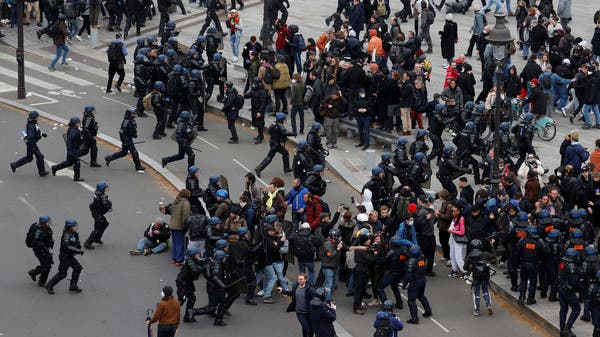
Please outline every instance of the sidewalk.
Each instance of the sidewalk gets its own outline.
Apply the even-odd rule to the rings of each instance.
[[[337,150],[333,148],[327,158],[327,166],[358,192],[372,175],[366,166],[366,153],[354,147],[359,141],[345,137],[346,131],[341,127]],[[101,29],[99,33],[99,44],[93,47],[84,38],[83,42],[74,41],[70,47],[71,67],[81,72],[81,79],[86,73],[106,79],[107,62],[104,51],[106,44],[114,38],[114,33]],[[324,29],[323,18],[335,10],[335,2],[319,2],[319,6],[304,6],[302,15],[296,15],[292,10],[300,3],[293,2],[288,22],[293,23],[301,22],[301,30],[305,38],[312,37],[316,39]],[[187,46],[194,40],[201,25],[204,21],[205,10],[197,8],[197,5],[185,3],[187,9],[192,11],[186,16],[174,12],[171,16],[178,24],[178,29],[183,28],[178,41]],[[523,312],[535,318],[549,328],[558,331],[558,304],[538,299],[538,305],[521,307]],[[251,35],[257,35],[262,21],[262,5],[260,1],[248,1],[241,14],[245,29],[241,44],[241,48]],[[54,47],[46,36],[40,42],[35,38],[35,26],[25,26],[25,49],[27,53],[47,59],[54,58]],[[441,88],[445,70],[441,68],[442,61],[439,55],[439,40],[435,36],[436,29],[441,28],[443,21],[443,13],[440,12],[432,30],[435,54],[430,57],[434,65],[432,80],[430,84],[430,96]],[[492,280],[494,289],[516,304],[517,297],[509,289],[511,284],[500,272]],[[454,20],[458,22],[461,39],[457,54],[460,54],[465,42],[468,43],[468,30],[472,21],[472,13],[466,16],[456,15]],[[168,170],[161,168],[159,163],[147,156],[141,155],[142,160],[179,188],[184,183]],[[133,52],[136,38],[133,30],[130,30],[130,37],[125,41],[130,53],[126,67],[126,83],[132,83]],[[557,161],[556,150],[564,133],[569,131],[562,127],[554,140],[545,150],[544,157],[553,163]],[[233,65],[228,70],[229,77],[238,88],[243,87],[245,79],[245,73],[240,65]],[[592,336],[592,325],[578,320],[573,331],[579,336]],[[155,17],[142,31],[144,36],[156,35],[159,17]],[[2,29],[8,37],[2,38],[4,42],[16,48],[16,34],[9,29]],[[390,149],[382,150],[381,145],[372,144],[371,149],[375,151],[375,164],[379,163],[381,154]],[[209,112],[221,116],[220,110],[213,98]],[[306,110],[305,131],[309,128],[312,122],[312,112]],[[241,112],[242,123],[248,124],[250,115],[248,110]],[[20,108],[31,109],[15,101],[1,100],[5,103]],[[121,145],[117,140],[103,134],[99,136],[112,144]],[[230,46],[226,37],[224,55],[228,59],[231,55]],[[475,78],[479,78],[479,62],[470,59],[474,66]],[[431,190],[438,191],[441,187],[437,179],[433,179]],[[293,145],[305,137],[294,137],[289,139]],[[514,61],[520,69],[524,62],[516,57]],[[592,130],[586,130],[581,133],[590,136],[595,135]],[[444,142],[449,145],[450,139],[448,135],[444,133]],[[574,12],[583,15],[586,11],[582,8]],[[411,22],[403,25],[405,29],[412,26]],[[266,121],[267,125],[274,119],[269,116]],[[488,20],[493,24],[493,17],[488,16]],[[304,19],[308,17],[315,18],[310,21]],[[103,27],[108,22],[102,20]],[[512,28],[514,19],[510,18]],[[389,138],[398,138],[395,134]],[[548,168],[556,167],[549,164]],[[437,169],[434,164],[434,174]],[[393,8],[399,4],[392,4]]]

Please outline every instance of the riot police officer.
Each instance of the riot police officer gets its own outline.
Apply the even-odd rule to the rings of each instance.
[[[591,302],[590,306],[592,321],[594,328],[592,337],[600,337],[600,270],[597,271],[593,280],[588,289],[588,295]]]
[[[187,94],[187,88],[185,84],[185,80],[183,74],[183,67],[179,64],[175,64],[172,69],[168,76],[166,91],[168,96],[168,100],[170,109],[168,116],[166,128],[174,128],[173,123],[178,116],[184,104],[182,95]]]
[[[465,261],[463,269],[470,272],[472,277],[472,286],[474,302],[474,316],[479,316],[480,312],[480,294],[483,294],[489,316],[493,314],[493,312],[489,290],[490,273],[491,269],[489,263],[493,257],[487,252],[482,251],[483,247],[483,243],[478,239],[474,239],[469,244],[471,250],[470,251],[465,258]]]
[[[371,179],[362,187],[361,196],[366,189],[370,190],[372,194],[372,198],[373,208],[377,210],[380,206],[385,205],[390,206],[390,196],[386,188],[384,178],[385,180],[385,173],[381,167],[377,166],[371,170],[372,174]]]
[[[26,243],[27,247],[32,248],[34,253],[40,264],[33,269],[29,270],[28,273],[32,280],[36,282],[37,275],[41,275],[37,282],[40,287],[45,286],[53,261],[53,257],[50,251],[54,246],[53,233],[51,227],[51,218],[47,215],[43,215],[39,217],[38,222],[31,225],[26,238]]]
[[[590,312],[590,298],[587,293],[587,290],[591,282],[594,278],[598,265],[598,253],[596,249],[593,245],[589,245],[584,248],[583,260],[579,269],[580,273],[581,286],[580,293],[580,299],[583,299],[583,315],[581,316],[581,320],[587,322],[591,321]]]
[[[164,93],[164,83],[161,81],[156,81],[153,86],[153,89],[151,95],[151,100],[153,111],[156,117],[156,123],[153,134],[153,139],[160,139],[166,136],[165,130],[166,122],[166,105]]]
[[[287,130],[284,125],[286,116],[283,112],[276,113],[276,121],[269,127],[270,141],[270,149],[266,157],[255,169],[256,177],[260,177],[264,168],[270,164],[276,153],[280,153],[282,156],[284,172],[287,173],[292,171],[289,165],[289,154],[285,147],[285,142],[288,136],[295,136],[295,134]]]
[[[206,102],[210,99],[213,91],[214,85],[218,85],[219,89],[219,93],[217,97],[217,102],[222,102],[223,97],[224,93],[224,82],[227,78],[227,61],[223,59],[222,54],[216,51],[210,58],[208,67],[206,70]]]
[[[412,162],[409,157],[407,148],[408,142],[408,138],[399,138],[397,141],[397,146],[394,151],[393,164],[398,174],[398,178],[401,186],[406,186],[408,182],[406,174],[407,174]]]
[[[560,303],[559,319],[560,333],[560,337],[576,337],[571,330],[581,310],[581,307],[577,297],[577,293],[580,289],[579,274],[577,264],[577,257],[579,253],[573,248],[569,248],[565,252],[559,267],[559,282],[558,291]],[[570,306],[571,312],[567,321],[567,313]]]
[[[69,166],[73,166],[74,174],[74,181],[80,182],[85,180],[80,177],[80,164],[79,155],[80,151],[81,141],[80,121],[79,117],[71,117],[69,121],[69,127],[67,131],[66,140],[66,145],[67,151],[66,160],[62,162],[51,167],[52,175],[55,176],[56,172]]]
[[[416,153],[422,152],[425,156],[429,150],[429,148],[427,144],[426,145],[426,140],[429,135],[428,131],[427,131],[423,129],[419,129],[416,134],[416,138],[415,142],[411,143],[409,150],[410,155],[414,158],[416,154]]]
[[[425,193],[421,186],[423,184],[429,181],[430,177],[426,170],[427,166],[425,154],[421,152],[417,152],[414,156],[414,160],[409,170],[408,176],[409,178],[408,185],[414,193],[417,198]]]
[[[109,224],[105,216],[106,213],[112,211],[112,203],[108,198],[106,193],[108,190],[108,185],[104,180],[96,184],[96,190],[94,194],[94,199],[89,206],[94,222],[94,229],[84,244],[84,248],[89,249],[94,249],[93,243],[103,244],[101,239],[104,232]]]
[[[321,165],[317,164],[313,166],[311,173],[309,172],[304,184],[312,195],[317,195],[321,197],[326,193],[327,183],[322,177],[325,168]]]
[[[513,171],[518,169],[518,167],[515,167],[514,162],[511,157],[514,151],[510,131],[510,122],[501,122],[499,130],[500,148],[500,153],[498,154],[499,158],[503,158],[505,163],[508,163]]]
[[[113,160],[124,157],[127,153],[131,153],[136,170],[142,172],[146,169],[141,164],[137,150],[134,143],[133,139],[137,137],[137,125],[135,119],[136,113],[136,109],[130,107],[125,113],[119,132],[120,139],[122,144],[121,150],[105,157],[106,166],[108,167]]]
[[[409,258],[407,265],[407,271],[403,282],[402,289],[408,287],[408,303],[411,317],[406,323],[413,324],[418,324],[419,322],[416,300],[419,299],[425,311],[423,317],[432,317],[432,311],[429,302],[425,295],[426,281],[425,273],[426,271],[426,262],[424,257],[421,253],[419,246],[414,245],[410,247],[408,254]]]
[[[517,162],[514,167],[519,168],[526,158],[528,153],[536,154],[532,144],[533,138],[533,131],[532,122],[535,116],[531,113],[527,113],[524,118],[518,124],[513,127],[512,131],[514,135],[517,142],[519,154],[519,158]]]
[[[76,219],[68,218],[65,222],[65,226],[62,234],[59,260],[58,273],[46,284],[45,288],[49,294],[54,295],[54,286],[60,281],[67,277],[67,273],[69,268],[73,270],[71,275],[70,286],[69,290],[73,292],[80,293],[82,290],[77,285],[82,268],[82,267],[75,257],[76,254],[84,255],[84,251],[81,248]]]
[[[90,155],[90,167],[102,167],[97,162],[98,147],[97,146],[96,138],[98,130],[98,124],[95,119],[95,114],[96,108],[92,105],[86,105],[84,108],[82,123],[83,146],[79,154],[81,156],[85,156],[89,151]]]
[[[178,153],[171,156],[162,158],[161,163],[163,168],[169,163],[183,159],[187,153],[188,163],[188,167],[195,165],[195,154],[191,146],[196,137],[196,134],[193,129],[193,125],[190,120],[191,116],[188,111],[182,111],[179,117],[177,127],[175,133],[178,146]]]
[[[223,250],[217,250],[214,254],[213,260],[210,266],[210,279],[207,279],[207,291],[210,291],[214,300],[214,305],[215,319],[213,324],[216,326],[224,326],[227,324],[222,320],[226,310],[226,297],[225,292],[227,285],[225,282],[225,259],[229,256]]]
[[[187,83],[188,103],[191,109],[194,121],[197,125],[197,131],[208,131],[204,125],[204,103],[203,105],[204,97],[204,92],[202,76],[201,72],[197,69],[193,69],[190,73],[190,78]],[[202,101],[201,103],[200,98]]]
[[[403,280],[406,269],[406,261],[408,257],[408,248],[397,235],[394,235],[389,242],[390,249],[385,256],[385,260],[389,267],[387,273],[382,278],[377,286],[380,301],[384,303],[387,299],[387,296],[384,289],[388,286],[392,289],[396,302],[395,306],[399,309],[403,309],[403,303],[398,284]]]
[[[29,112],[26,127],[26,129],[22,131],[23,138],[26,144],[27,153],[25,157],[23,157],[17,161],[10,164],[12,172],[15,173],[16,169],[32,161],[35,155],[39,176],[42,177],[48,175],[48,173],[45,169],[44,158],[36,143],[43,137],[47,137],[47,134],[41,131],[37,123],[37,119],[39,115],[38,111],[33,110]]]
[[[300,179],[301,183],[304,183],[308,174],[312,168],[313,164],[311,158],[308,156],[307,151],[309,147],[307,142],[305,140],[301,140],[298,144],[295,153],[292,166],[294,174],[294,178]]]
[[[223,106],[221,110],[224,114],[227,121],[228,128],[231,133],[231,137],[228,142],[230,144],[238,144],[239,140],[235,123],[239,116],[239,110],[241,109],[240,102],[241,102],[243,106],[243,98],[239,95],[237,90],[231,81],[224,81],[225,92],[224,96],[222,100]]]
[[[518,250],[518,245],[521,239],[525,238],[527,234],[526,229],[528,225],[528,214],[522,211],[518,213],[513,227],[511,229],[509,235],[509,248],[510,252],[509,267],[509,273],[511,281],[511,291],[519,291],[518,282],[518,272],[520,264]]]
[[[188,169],[188,175],[186,179],[186,187],[191,193],[189,200],[191,208],[191,212],[194,213],[206,214],[206,213],[199,199],[203,197],[204,194],[202,189],[200,187],[198,178],[200,174],[199,168],[196,166],[190,166]]]
[[[309,131],[307,134],[306,140],[309,146],[309,154],[312,159],[314,165],[319,164],[323,166],[325,165],[325,158],[328,154],[328,150],[327,150],[322,146],[321,139],[320,130],[323,126],[318,122],[313,122]]]
[[[187,257],[176,279],[177,293],[180,302],[182,306],[184,301],[187,301],[183,321],[187,323],[194,322],[196,321],[194,317],[194,305],[196,301],[194,281],[196,281],[203,272],[203,268],[201,260],[201,255],[199,249],[195,247],[188,247],[187,252]]]
[[[545,242],[549,249],[549,255],[546,255],[542,261],[542,268],[544,271],[545,276],[541,283],[540,297],[545,299],[548,289],[550,289],[548,300],[552,302],[558,301],[557,293],[558,289],[558,270],[561,258],[562,250],[560,243],[561,232],[557,229],[553,229],[546,235]]]
[[[207,10],[205,22],[200,31],[198,35],[204,35],[204,33],[210,25],[212,21],[218,32],[220,32],[222,37],[226,37],[227,33],[223,32],[219,19],[216,13],[217,11],[217,0],[207,0],[206,5]]]
[[[207,187],[204,193],[204,200],[208,211],[211,216],[214,215],[215,212],[220,203],[216,197],[216,192],[221,189],[220,180],[220,176],[216,175],[209,176],[209,182]]]
[[[383,180],[385,185],[386,193],[391,197],[393,189],[394,183],[395,183],[394,178],[395,176],[399,176],[398,170],[392,165],[392,154],[387,152],[383,152],[381,156],[381,161],[378,165],[383,171],[385,175]]]
[[[439,168],[437,176],[444,189],[448,190],[452,196],[456,197],[458,193],[456,186],[453,182],[453,180],[470,171],[468,168],[464,168],[458,165],[458,164],[454,158],[455,154],[455,148],[450,145],[445,145],[443,152],[443,158],[439,164]]]
[[[245,303],[249,305],[258,305],[254,299],[256,286],[256,279],[253,267],[255,258],[254,253],[254,246],[249,237],[250,233],[247,227],[240,227],[236,232],[238,239],[237,241],[232,241],[229,246],[229,251],[233,260],[237,263],[237,267],[246,278],[246,290],[247,290]]]
[[[149,89],[150,81],[149,61],[147,57],[142,51],[147,48],[142,48],[140,54],[136,55],[134,61],[134,77],[135,93],[138,100],[136,106],[136,112],[139,117],[147,117],[147,115],[144,111],[143,100],[146,94],[146,91]]]
[[[264,120],[266,109],[270,99],[268,91],[264,87],[262,83],[262,79],[259,77],[254,77],[252,81],[252,89],[248,92],[244,94],[245,98],[251,98],[251,111],[252,125],[257,128],[258,134],[255,139],[255,144],[261,143],[264,138],[264,127],[265,123]]]
[[[433,147],[431,152],[428,157],[429,162],[430,161],[437,156],[441,160],[442,151],[444,147],[442,139],[442,134],[444,130],[443,116],[445,105],[441,103],[435,105],[433,113],[429,116],[428,120],[429,120],[428,126],[429,136],[432,142]]]
[[[519,241],[517,245],[517,257],[518,255],[521,271],[520,275],[521,281],[519,291],[519,302],[523,303],[525,300],[528,289],[527,305],[532,305],[536,303],[535,296],[539,263],[542,260],[544,245],[537,233],[537,227],[530,225],[526,227],[527,236]]]
[[[482,144],[481,139],[476,131],[475,133],[475,124],[472,122],[467,122],[464,129],[461,131],[453,141],[459,150],[457,154],[457,161],[462,163],[462,167],[468,168],[471,165],[474,176],[474,182],[478,185],[482,183],[477,160],[476,160],[471,156],[480,152]]]

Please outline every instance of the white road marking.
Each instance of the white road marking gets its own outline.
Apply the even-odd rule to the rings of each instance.
[[[201,137],[197,136],[198,139],[204,142],[210,146],[217,150],[219,150],[219,147],[218,147],[212,143]]]
[[[248,172],[254,172],[250,170],[240,162],[238,160],[234,159],[232,160]],[[269,186],[261,178],[257,177],[256,178],[257,180],[261,182],[264,186]]]
[[[432,317],[427,318],[430,320],[444,331],[444,332],[449,333],[449,330],[446,328],[435,319]],[[418,305],[418,310],[422,313],[424,313],[424,309],[423,309],[419,306]],[[405,295],[401,294],[402,298],[404,298],[407,302],[408,300],[408,299]]]
[[[74,171],[68,168],[64,168],[56,173],[56,176],[60,176],[73,177],[74,173]],[[84,182],[75,182],[87,190],[91,192],[95,192],[96,189],[90,185]],[[48,160],[45,160],[48,164],[50,166],[56,165],[57,164]]]
[[[19,196],[18,199],[20,201],[24,204],[36,215],[40,214],[36,208],[28,201],[23,197],[21,196]]]
[[[129,108],[133,108],[135,107],[131,105],[114,99],[110,98],[106,96],[102,96],[103,98],[116,103],[119,104],[120,104]]]
[[[0,82],[0,93],[10,92],[18,90],[16,89],[18,88],[14,85],[2,82]]]
[[[333,322],[334,327],[337,337],[352,337],[354,336],[350,333],[344,328],[343,328],[341,324],[340,324],[336,321]]]
[[[60,102],[57,100],[43,95],[33,92],[28,92],[29,96],[36,96],[47,100],[46,102],[42,102],[29,104],[31,106],[37,106],[50,104],[54,104]]]
[[[27,83],[43,88],[47,90],[57,90],[63,88],[61,87],[53,84],[27,75],[25,75],[25,79],[26,83]],[[4,67],[0,67],[0,74],[16,79],[18,78],[18,74],[17,72],[10,69]]]
[[[49,72],[47,67],[37,64],[33,62],[27,62],[27,68],[33,70],[37,72],[43,73],[49,76],[75,84],[81,86],[90,86],[95,84],[79,77],[70,75],[61,71],[57,71]],[[14,61],[14,59],[11,55],[2,53],[0,54],[0,58],[5,60]]]

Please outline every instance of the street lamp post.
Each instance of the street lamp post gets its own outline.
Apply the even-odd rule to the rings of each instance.
[[[495,127],[493,140],[494,156],[494,165],[492,169],[492,177],[491,181],[494,191],[499,190],[500,178],[501,173],[499,168],[500,140],[499,127],[503,110],[501,93],[503,89],[503,80],[505,61],[507,54],[508,45],[513,39],[508,28],[505,24],[509,22],[505,19],[505,13],[499,13],[495,15],[496,21],[494,28],[491,29],[490,34],[486,38],[492,46],[492,52],[496,65],[495,75],[496,79],[496,96],[494,120],[494,127]]]
[[[24,0],[17,0],[15,5],[17,6],[17,16],[18,38],[18,45],[16,51],[16,57],[18,68],[17,98],[18,99],[25,99],[26,95],[25,90],[25,84],[24,53],[24,47],[23,16],[23,12]]]

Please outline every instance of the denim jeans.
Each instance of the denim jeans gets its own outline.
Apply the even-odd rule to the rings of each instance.
[[[258,284],[264,275],[263,284],[263,298],[270,298],[271,296],[272,290],[275,284],[276,278],[276,274],[272,264],[268,266],[264,267],[264,269],[256,273],[256,283]]]
[[[284,289],[288,289],[288,285],[283,272],[284,268],[284,262],[282,261],[280,262],[274,262],[272,266],[276,274],[276,276],[279,282],[279,285]]]
[[[502,12],[503,12],[503,4],[501,0],[488,0],[487,4],[479,10],[482,12],[491,8],[492,5],[496,5],[495,12],[495,13]]]
[[[301,54],[300,52],[296,52],[295,54],[294,52],[294,57],[297,70],[298,75],[299,74],[302,74],[302,69],[303,71],[301,60]]]
[[[559,111],[567,105],[568,101],[568,87],[565,85],[555,85],[554,88],[555,89],[554,96],[554,102],[558,101],[557,110]]]
[[[242,31],[243,30],[237,29],[235,33],[234,34],[230,34],[230,39],[232,51],[232,53],[234,57],[238,57],[239,53],[239,46],[241,41]]]
[[[291,114],[291,122],[292,130],[295,134],[297,130],[296,119],[296,115],[299,114],[300,128],[299,132],[304,134],[304,105],[292,105]]]
[[[365,116],[367,117],[356,117],[359,136],[359,140],[360,144],[362,144],[367,147],[369,147],[370,143],[370,126],[369,128],[371,117],[369,116]]]
[[[70,19],[69,21],[70,33],[68,37],[71,39],[76,35],[79,29],[78,20],[78,18],[74,18],[76,19]]]
[[[527,57],[529,56],[529,52],[530,46],[528,43],[523,42],[522,45],[523,49],[522,50],[522,56]]]
[[[151,248],[152,252],[155,254],[161,252],[166,249],[167,245],[164,241],[155,246],[154,245],[150,240],[144,238],[144,239],[139,240],[137,247],[138,250],[142,250],[145,248]]]
[[[313,335],[310,321],[310,317],[308,313],[295,312],[302,329],[302,336],[304,337],[308,337]]]
[[[583,115],[585,122],[585,124],[591,125],[591,121],[589,113],[591,109],[592,110],[594,114],[596,125],[600,125],[600,109],[599,105],[595,104],[597,105],[584,104],[582,109]]]
[[[183,264],[185,255],[184,256],[185,244],[185,232],[181,230],[175,230],[171,229],[171,259]]]
[[[333,291],[337,285],[337,281],[338,271],[337,269],[322,268],[322,271],[324,275],[324,286],[327,292],[327,296],[326,300],[331,300]]]
[[[56,46],[56,55],[52,62],[50,66],[51,68],[55,68],[55,66],[62,54],[62,63],[65,63],[69,49],[67,45],[63,44],[64,45],[60,45]]]
[[[307,268],[308,270],[308,281],[310,285],[314,285],[314,279],[315,273],[314,262],[299,262],[299,272],[301,273],[305,273]]]
[[[511,13],[512,11],[510,3],[511,0],[505,0],[506,4],[506,9],[507,13]]]
[[[294,232],[296,232],[299,228],[299,224],[305,222],[306,217],[306,213],[297,213],[297,211],[293,210],[292,213],[292,223]]]

